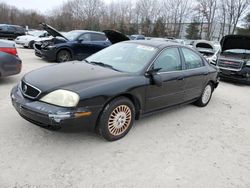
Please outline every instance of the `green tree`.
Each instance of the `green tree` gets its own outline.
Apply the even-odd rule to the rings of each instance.
[[[162,17],[159,17],[156,22],[153,29],[152,34],[152,36],[157,37],[164,37],[165,35],[165,25],[164,21]]]
[[[200,24],[195,20],[191,22],[188,26],[186,30],[187,35],[186,36],[187,39],[199,39],[199,26]]]
[[[250,13],[248,13],[248,14],[244,19],[244,28],[238,28],[237,30],[237,34],[248,35],[250,35]]]

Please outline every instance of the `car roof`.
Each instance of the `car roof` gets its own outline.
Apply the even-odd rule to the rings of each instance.
[[[91,33],[104,34],[103,32],[94,31],[90,30],[73,30],[69,32],[77,32],[81,33],[79,32],[84,33],[88,33],[86,32]]]
[[[135,43],[145,45],[150,46],[161,49],[169,46],[184,46],[184,45],[174,42],[167,41],[155,40],[132,40],[128,41],[124,41],[124,42],[129,43]]]
[[[19,27],[24,28],[22,26],[18,25],[5,24],[0,24],[0,26],[6,26]]]

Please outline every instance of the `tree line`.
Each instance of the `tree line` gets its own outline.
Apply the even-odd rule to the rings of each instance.
[[[38,29],[41,22],[45,22],[51,25],[61,31],[68,31],[76,29],[85,29],[96,30],[115,29],[127,34],[141,33],[147,36],[164,37],[180,37],[183,24],[190,23],[186,31],[188,33],[187,37],[194,38],[201,38],[201,33],[205,32],[205,39],[210,40],[215,30],[215,25],[220,24],[220,35],[231,34],[236,33],[238,24],[244,20],[243,18],[250,13],[250,0],[138,0],[134,1],[130,0],[120,0],[107,3],[101,0],[69,0],[46,14],[39,13],[35,10],[20,10],[14,6],[11,6],[4,3],[0,3],[0,23],[16,24],[24,26],[28,25],[31,28]]]

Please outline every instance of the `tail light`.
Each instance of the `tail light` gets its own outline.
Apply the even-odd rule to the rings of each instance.
[[[3,52],[13,55],[17,56],[17,52],[16,48],[0,48],[0,51]]]

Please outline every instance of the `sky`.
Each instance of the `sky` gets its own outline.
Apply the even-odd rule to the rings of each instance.
[[[49,11],[55,7],[56,7],[60,5],[64,3],[62,2],[66,2],[69,0],[0,0],[0,2],[3,2],[10,5],[13,5],[21,9],[33,9],[41,13],[45,13]],[[111,0],[104,0],[104,2],[108,2]]]

